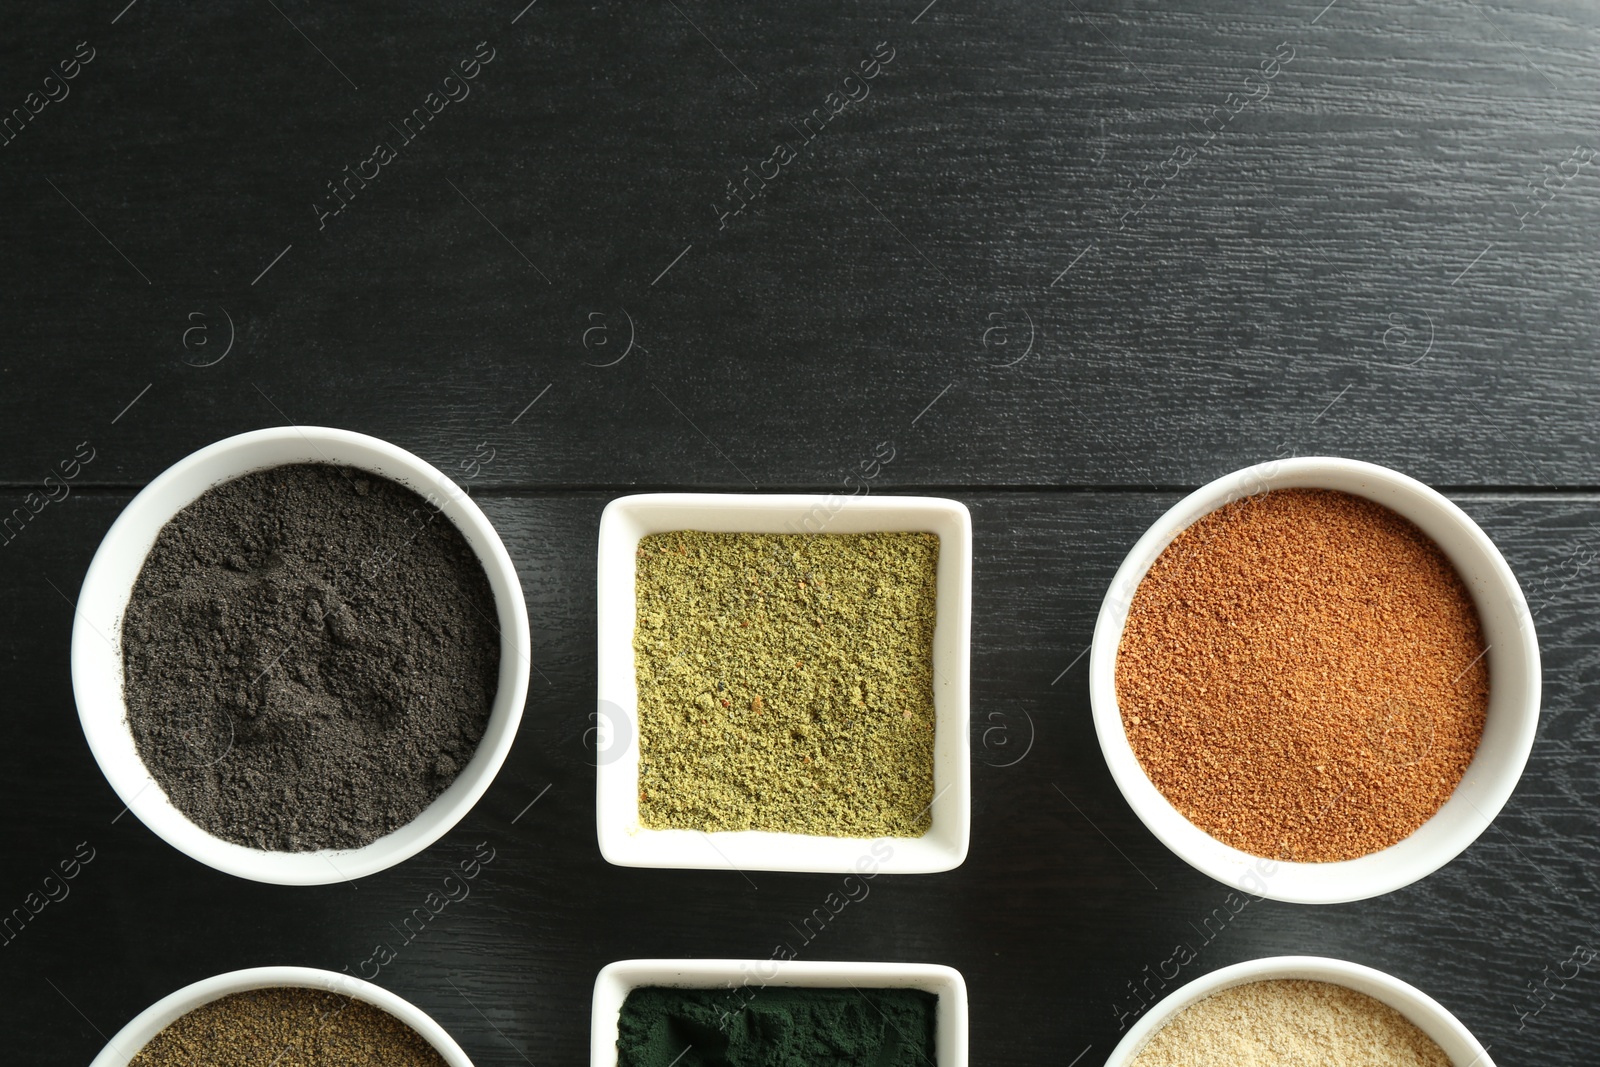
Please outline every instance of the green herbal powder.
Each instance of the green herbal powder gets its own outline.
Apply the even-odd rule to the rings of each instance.
[[[638,687],[640,752],[640,823],[646,827],[724,831],[757,830],[846,837],[920,837],[931,825],[935,728],[932,665],[939,538],[927,533],[780,535],[683,531],[642,537],[636,555],[637,625],[634,643]]]

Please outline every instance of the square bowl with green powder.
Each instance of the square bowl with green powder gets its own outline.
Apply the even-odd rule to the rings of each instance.
[[[877,1067],[966,1067],[968,1060],[968,1009],[965,982],[957,969],[931,964],[795,961],[792,949],[765,960],[707,959],[645,959],[616,961],[603,968],[596,979],[592,1012],[591,1067],[717,1067],[746,1063],[871,1064]]]
[[[972,547],[970,514],[959,501],[917,497],[696,494],[650,494],[623,497],[608,504],[600,522],[598,564],[598,704],[594,721],[599,847],[607,860],[622,866],[853,873],[929,873],[953,869],[965,860],[970,835],[969,670]]]

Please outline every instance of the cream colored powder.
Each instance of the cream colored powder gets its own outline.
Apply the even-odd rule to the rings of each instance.
[[[1193,1004],[1168,1021],[1138,1053],[1129,1067],[1451,1067],[1451,1061],[1437,1044],[1396,1010],[1367,995],[1338,984],[1304,980],[1269,980],[1227,988]]]

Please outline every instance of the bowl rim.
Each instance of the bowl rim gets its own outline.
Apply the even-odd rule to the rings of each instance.
[[[525,602],[516,569],[493,525],[461,487],[422,458],[387,441],[349,430],[316,426],[287,426],[248,431],[214,442],[179,459],[144,486],[124,507],[98,545],[80,588],[70,642],[74,697],[85,738],[102,773],[128,811],[175,849],[203,864],[232,875],[269,884],[316,885],[351,880],[385,870],[418,854],[454,828],[488,789],[506,759],[520,723],[528,687],[531,638]],[[181,812],[144,768],[129,726],[122,691],[121,623],[132,589],[157,533],[182,509],[207,490],[248,473],[301,462],[353,467],[395,482],[430,499],[455,525],[482,565],[497,606],[501,661],[496,693],[482,740],[455,780],[409,823],[359,848],[293,852],[256,849],[212,836]],[[139,559],[125,588],[120,581],[135,554]],[[260,458],[275,451],[304,458]],[[170,498],[176,506],[155,503]],[[101,603],[109,610],[94,614]]]
[[[966,1067],[968,1060],[968,1000],[965,980],[958,970],[947,965],[927,963],[851,962],[773,958],[764,960],[727,958],[645,958],[617,960],[604,966],[597,975],[592,992],[590,1067],[616,1067],[620,1007],[628,992],[640,986],[663,985],[695,989],[719,989],[742,985],[838,988],[841,981],[850,986],[869,981],[889,987],[917,988],[939,996],[935,1036],[938,1067]]]
[[[972,598],[972,540],[970,511],[959,500],[888,494],[861,495],[661,492],[620,496],[607,503],[599,522],[596,625],[599,710],[593,718],[622,715],[629,734],[622,756],[603,755],[596,766],[596,828],[601,854],[611,864],[633,867],[847,873],[933,873],[954,869],[966,860],[971,832],[970,703],[970,637]],[[738,525],[719,527],[708,519],[707,528],[736,532],[809,532],[926,531],[940,535],[939,580],[940,613],[934,634],[936,736],[934,822],[921,838],[824,837],[756,830],[715,832],[649,829],[637,826],[637,694],[632,645],[635,624],[633,523],[650,527],[649,513],[677,508],[709,516],[736,516]],[[618,776],[628,770],[633,810],[623,810]],[[629,604],[622,621],[607,604]],[[955,609],[951,619],[942,611],[947,592]],[[803,524],[821,511],[820,531]],[[671,521],[662,530],[684,528]]]
[[[1343,903],[1377,896],[1402,888],[1444,867],[1481,835],[1510,798],[1526,766],[1537,731],[1541,693],[1539,652],[1531,616],[1517,579],[1497,547],[1471,517],[1438,491],[1400,472],[1368,462],[1337,457],[1315,456],[1266,461],[1225,474],[1188,494],[1162,514],[1132,546],[1115,573],[1097,613],[1089,665],[1091,711],[1102,753],[1121,793],[1145,827],[1182,860],[1216,880],[1274,900],[1308,904]],[[1320,487],[1361,495],[1400,513],[1440,542],[1408,508],[1427,513],[1425,521],[1445,525],[1469,547],[1477,564],[1470,576],[1452,551],[1440,544],[1471,594],[1488,640],[1492,617],[1484,608],[1501,602],[1516,625],[1512,641],[1490,640],[1491,676],[1505,676],[1509,666],[1520,672],[1524,683],[1506,699],[1509,738],[1487,758],[1482,744],[1450,799],[1456,799],[1489,757],[1501,761],[1495,779],[1475,804],[1463,796],[1457,809],[1447,803],[1411,835],[1388,848],[1352,860],[1309,863],[1258,857],[1215,840],[1187,820],[1149,780],[1127,740],[1116,695],[1115,664],[1129,605],[1148,568],[1172,540],[1200,518],[1233,501],[1275,488]],[[1464,820],[1463,807],[1473,808],[1477,829],[1452,832],[1445,840],[1419,845],[1413,840],[1449,809],[1451,820]],[[1495,683],[1491,683],[1490,706],[1495,709]],[[1323,482],[1342,479],[1362,487]]]
[[[1127,1067],[1156,1032],[1181,1011],[1213,993],[1236,986],[1275,979],[1305,979],[1342,985],[1373,997],[1399,1012],[1444,1049],[1458,1067],[1495,1067],[1485,1047],[1447,1008],[1418,988],[1386,972],[1368,966],[1336,958],[1308,955],[1286,955],[1244,960],[1197,977],[1163,996],[1133,1025],[1113,1049],[1103,1067]],[[1474,1058],[1463,1062],[1450,1045],[1472,1054]]]
[[[125,1067],[143,1047],[173,1021],[196,1008],[230,994],[269,987],[292,987],[321,989],[361,1000],[389,1013],[413,1029],[443,1057],[449,1067],[472,1067],[471,1061],[447,1031],[417,1006],[383,987],[353,976],[311,967],[272,965],[230,971],[197,981],[173,991],[140,1012],[111,1037],[89,1067]]]

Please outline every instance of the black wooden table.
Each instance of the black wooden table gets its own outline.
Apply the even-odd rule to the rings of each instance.
[[[1117,1040],[1129,984],[1188,939],[1228,892],[1171,856],[1136,820],[1109,778],[1090,726],[1084,655],[1100,596],[1130,543],[1188,488],[1264,458],[1331,453],[1385,463],[1442,488],[1496,539],[1529,593],[1545,661],[1545,704],[1536,747],[1516,797],[1474,847],[1429,879],[1376,901],[1317,908],[1254,901],[1204,946],[1190,974],[1270,953],[1330,954],[1389,970],[1442,1000],[1509,1066],[1600,1063],[1595,969],[1552,979],[1576,950],[1598,948],[1600,608],[1598,410],[1600,11],[1558,2],[1250,4],[880,2],[721,6],[705,3],[207,4],[72,2],[10,6],[0,36],[0,188],[4,188],[0,574],[3,840],[0,913],[19,906],[84,841],[95,858],[0,951],[4,1063],[83,1063],[131,1016],[181,984],[267,962],[354,968],[478,841],[496,852],[471,894],[406,947],[380,980],[436,1017],[481,1065],[586,1063],[591,981],[603,963],[630,956],[765,956],[831,887],[830,876],[620,870],[598,856],[588,729],[594,704],[596,524],[607,500],[640,489],[832,491],[871,469],[873,491],[948,494],[971,507],[977,544],[973,624],[974,825],[970,860],[951,874],[886,878],[817,939],[812,958],[943,962],[967,977],[974,1064],[1099,1064]],[[518,742],[492,789],[456,830],[414,861],[354,884],[282,889],[219,875],[170,849],[120,808],[82,740],[68,677],[72,600],[99,539],[136,489],[188,452],[235,432],[289,422],[347,427],[389,439],[457,475],[497,524],[524,578],[537,668]],[[93,454],[65,495],[43,480],[86,441]]]

